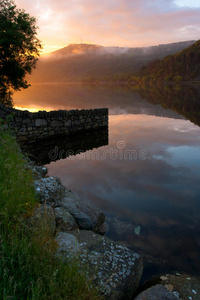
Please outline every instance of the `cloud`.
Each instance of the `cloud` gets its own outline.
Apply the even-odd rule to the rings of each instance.
[[[82,37],[84,42],[99,44],[107,46],[146,46],[183,40],[198,39],[200,32],[200,8],[184,7],[180,7],[172,0],[154,0],[150,1],[140,0],[110,0],[112,1],[103,0],[99,2],[91,0],[56,0],[36,0],[33,5],[31,2],[23,0],[16,0],[17,6],[26,10],[31,14],[38,18],[39,32],[40,39],[48,46],[53,45],[64,46],[70,43],[80,43]]]

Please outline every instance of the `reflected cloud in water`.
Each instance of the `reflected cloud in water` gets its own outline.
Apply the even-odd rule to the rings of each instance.
[[[32,87],[32,94],[27,94],[22,97],[16,95],[15,100],[16,105],[22,106],[28,103],[33,106],[37,105],[42,108],[59,109],[109,107],[111,115],[109,117],[109,139],[107,133],[100,133],[96,136],[75,138],[71,144],[69,140],[53,141],[49,144],[45,142],[33,149],[33,155],[48,166],[49,174],[60,177],[63,184],[68,188],[79,194],[80,198],[93,202],[106,213],[107,219],[111,220],[108,235],[116,240],[123,240],[131,247],[162,260],[171,269],[199,274],[198,266],[200,262],[200,223],[199,219],[200,209],[200,163],[200,127],[192,123],[200,124],[199,111],[199,93],[192,87],[186,91],[185,86],[182,91],[173,88],[160,91],[155,89],[133,91],[127,89],[103,87],[95,88],[61,85],[45,85],[40,87],[38,92],[37,87]],[[117,235],[112,225],[114,218],[141,227],[139,236],[134,232],[127,232],[122,236]],[[61,160],[51,159],[56,150],[64,156]],[[73,149],[75,152],[82,149],[83,153],[71,157],[67,151]],[[188,100],[191,105],[188,108]],[[128,153],[132,155],[124,155]]]
[[[136,159],[123,159],[113,160],[109,154],[104,160],[89,160],[77,158],[62,160],[48,165],[49,174],[59,176],[65,186],[77,192],[81,198],[91,201],[106,212],[107,216],[113,215],[120,219],[132,222],[141,226],[141,232],[140,237],[131,232],[123,237],[134,247],[138,247],[138,251],[144,249],[149,255],[155,255],[155,249],[162,259],[169,258],[168,265],[173,266],[175,259],[173,255],[174,251],[179,251],[180,260],[182,260],[182,268],[184,269],[189,253],[182,253],[181,247],[185,242],[183,235],[192,236],[195,241],[200,233],[198,220],[200,209],[199,197],[200,193],[199,179],[200,169],[199,165],[194,166],[195,161],[199,159],[200,147],[200,128],[185,120],[175,120],[144,115],[127,115],[125,116],[110,116],[109,145],[98,149],[99,157],[103,157],[103,152],[112,149],[119,150],[117,146],[119,141],[125,141],[124,151],[131,149],[138,153],[142,150],[146,151],[145,159],[141,160],[138,155]],[[177,126],[181,128],[187,127],[190,134],[174,130]],[[197,256],[190,264],[191,270],[197,271],[196,262]],[[194,163],[188,162],[190,157],[192,162],[194,157],[194,148],[197,152]],[[111,230],[108,235],[119,239]],[[199,247],[195,246],[196,255],[199,253]],[[183,152],[183,147],[187,147],[187,151]]]

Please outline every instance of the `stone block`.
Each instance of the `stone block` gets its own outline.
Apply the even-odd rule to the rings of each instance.
[[[22,124],[25,124],[26,125],[30,123],[31,121],[28,117],[26,120],[25,118],[22,122]]]
[[[52,121],[51,122],[51,127],[62,127],[63,126],[63,122],[62,121],[54,120]]]
[[[43,127],[47,126],[47,120],[45,119],[36,119],[35,122],[35,126],[38,127],[42,126]]]

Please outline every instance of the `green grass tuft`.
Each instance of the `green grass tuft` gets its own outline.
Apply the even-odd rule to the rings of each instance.
[[[27,163],[20,151],[14,137],[0,128],[0,291],[1,299],[35,299],[39,300],[48,299],[102,299],[96,290],[87,280],[84,274],[80,272],[78,261],[64,263],[55,258],[54,254],[57,246],[54,240],[50,237],[48,229],[41,232],[33,231],[26,225],[27,218],[38,204],[34,191],[32,175],[32,172],[26,168]]]

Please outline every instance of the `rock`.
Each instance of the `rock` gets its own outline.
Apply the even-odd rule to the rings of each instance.
[[[19,136],[17,139],[18,142],[25,141],[29,139],[25,136]]]
[[[190,275],[177,273],[175,275],[169,274],[165,275],[165,280],[163,280],[164,275],[159,278],[162,280],[162,285],[163,283],[167,289],[171,288],[173,293],[178,293],[182,299],[186,299],[199,300],[200,298],[200,278],[198,277],[188,276]]]
[[[78,231],[74,230],[70,233],[59,232],[56,236],[56,240],[58,244],[58,248],[57,255],[66,262],[69,259],[79,258],[80,262],[80,267],[86,273],[88,280],[92,280],[93,283],[105,298],[110,300],[125,299],[127,300],[132,299],[133,294],[137,288],[142,274],[142,262],[139,255],[115,243],[106,237],[104,237],[88,230],[80,230]]]
[[[58,243],[58,247],[59,247],[56,254],[59,257],[65,262],[66,262],[66,259],[76,258],[77,257],[73,255],[78,255],[80,246],[78,242],[76,237],[72,234],[64,232],[60,232],[56,234],[56,242]]]
[[[43,178],[47,175],[48,171],[46,167],[42,166],[34,166],[32,169],[34,178],[37,179],[39,179]]]
[[[43,204],[35,210],[34,214],[32,216],[29,220],[28,223],[31,227],[39,229],[41,231],[45,229],[46,230],[52,235],[54,235],[55,234],[56,226],[54,211],[52,207],[48,205]]]
[[[54,120],[52,121],[51,122],[51,127],[63,127],[63,125],[64,125],[62,121]]]
[[[107,231],[108,233],[109,227],[108,223],[103,223],[98,229],[98,234],[104,235]]]
[[[51,177],[43,178],[39,180],[36,180],[35,183],[35,188],[36,194],[39,198],[41,203],[53,203],[60,200],[64,197],[65,193],[65,189],[61,182],[59,178],[55,176]]]
[[[78,226],[75,220],[71,214],[63,208],[61,207],[56,207],[54,211],[55,215],[56,223],[56,230],[59,231],[69,231],[78,228]]]
[[[144,291],[138,295],[135,299],[136,300],[177,300],[177,297],[175,296],[165,288],[162,284],[158,284]]]
[[[87,202],[81,200],[77,195],[72,192],[66,189],[64,198],[56,205],[65,208],[74,218],[79,226],[80,229],[91,230],[97,232],[100,227],[101,227],[105,220],[105,216],[103,212],[102,212],[91,204]]]
[[[38,127],[43,126],[43,127],[47,126],[47,121],[44,119],[36,119],[35,122],[35,126]]]
[[[116,218],[109,218],[112,229],[118,236],[121,236],[128,233],[134,233],[135,231],[135,225],[132,223],[124,221],[121,221]]]

